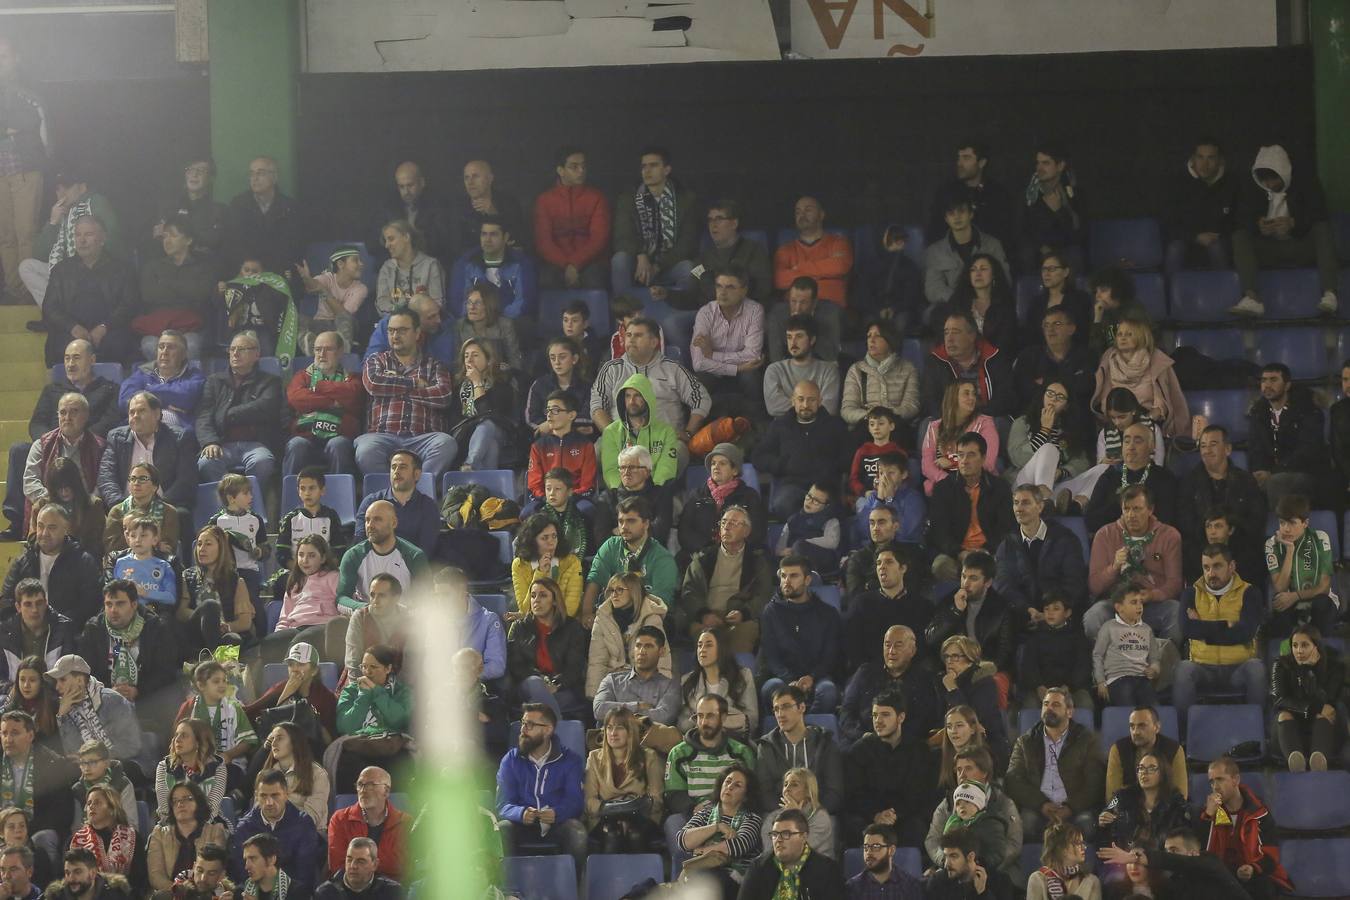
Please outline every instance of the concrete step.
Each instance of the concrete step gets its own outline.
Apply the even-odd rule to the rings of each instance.
[[[49,381],[49,371],[42,363],[41,352],[32,355],[0,357],[0,393],[9,392],[31,392],[31,400],[35,403],[39,392]],[[17,358],[24,361],[9,361]],[[28,413],[31,414],[32,409],[30,405]]]
[[[25,330],[17,332],[0,332],[0,359],[7,360],[31,360],[39,362],[43,359],[43,351],[45,340],[45,335],[32,333]]]
[[[32,415],[37,400],[38,392],[29,389],[8,391],[0,390],[0,420],[16,420]]]
[[[28,418],[14,419],[0,420],[0,448],[8,448],[13,444],[20,441],[27,442],[31,440],[28,433]]]
[[[40,312],[35,306],[27,305],[6,305],[0,307],[0,334],[18,333],[27,334],[34,334],[26,330],[26,323],[40,318]],[[41,339],[43,335],[33,335]]]

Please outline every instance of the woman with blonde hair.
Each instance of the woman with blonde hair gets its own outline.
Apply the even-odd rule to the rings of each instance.
[[[805,767],[795,767],[784,772],[779,807],[763,817],[762,838],[764,846],[770,846],[770,831],[778,814],[785,809],[796,809],[802,812],[808,823],[807,842],[811,850],[832,858],[836,856],[835,840],[831,815],[820,803],[818,781],[814,772]]]
[[[126,876],[130,875],[138,844],[136,832],[129,823],[118,793],[108,785],[97,785],[88,789],[85,805],[85,824],[71,835],[69,849],[83,848],[93,853],[96,859],[98,872]]]
[[[446,278],[442,263],[423,251],[422,234],[406,218],[388,222],[381,231],[384,246],[391,256],[381,267],[377,279],[376,308],[381,315],[387,315],[396,307],[405,306],[418,295],[428,296],[444,307]]]
[[[624,707],[614,707],[603,717],[601,746],[587,754],[584,784],[584,815],[594,848],[603,853],[642,852],[661,835],[658,826],[663,817],[664,763],[656,752],[641,745],[640,725],[636,713]]]
[[[1160,425],[1166,437],[1188,435],[1192,425],[1188,406],[1174,369],[1173,360],[1155,346],[1151,324],[1142,312],[1128,312],[1116,327],[1113,344],[1103,354],[1095,376],[1096,386],[1091,402],[1092,411],[1105,420],[1104,402],[1111,390],[1124,387],[1134,394],[1150,420]]]
[[[996,762],[999,774],[1005,769],[1010,755],[1010,745],[999,701],[999,691],[996,680],[996,669],[993,663],[982,660],[982,651],[979,643],[966,635],[952,635],[943,642],[941,648],[941,659],[943,674],[940,678],[943,701],[948,708],[965,705],[973,709],[984,729],[986,738]]]
[[[1086,845],[1083,833],[1071,822],[1051,824],[1043,833],[1042,867],[1030,874],[1027,883],[1027,900],[1056,900],[1072,898],[1083,900],[1101,900],[1102,894],[1101,884],[1097,876],[1085,871]]]
[[[604,600],[598,608],[592,625],[585,694],[592,699],[605,675],[627,669],[632,663],[632,647],[639,630],[649,625],[664,633],[664,623],[667,607],[661,599],[646,592],[641,575],[629,572],[612,575],[604,591]],[[671,654],[663,641],[660,651],[659,673],[671,677]]]
[[[214,732],[210,723],[204,720],[188,718],[178,722],[171,738],[168,753],[157,765],[155,777],[156,821],[167,824],[172,819],[169,801],[171,789],[178,783],[191,782],[201,787],[207,798],[211,818],[219,815],[220,805],[227,787],[227,765],[218,754]]]
[[[957,381],[948,385],[943,394],[940,417],[929,422],[923,439],[921,463],[924,479],[924,493],[931,496],[934,485],[956,470],[957,464],[956,444],[962,435],[972,431],[982,435],[987,445],[984,467],[991,474],[996,474],[1000,443],[998,432],[992,418],[977,411],[979,395],[973,382]]]

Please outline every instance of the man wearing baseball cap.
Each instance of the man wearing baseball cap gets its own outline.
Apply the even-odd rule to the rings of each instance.
[[[91,673],[90,665],[78,654],[68,654],[59,658],[46,675],[54,680],[59,698],[57,720],[63,748],[67,755],[75,755],[86,742],[97,741],[107,747],[114,758],[127,759],[136,755],[141,747],[141,730],[131,703],[119,693],[103,686]]]

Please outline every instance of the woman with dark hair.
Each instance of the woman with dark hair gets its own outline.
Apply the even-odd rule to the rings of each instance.
[[[380,315],[388,315],[396,306],[406,305],[418,294],[429,296],[444,307],[445,299],[445,271],[440,262],[422,251],[422,235],[409,221],[401,219],[389,222],[382,230],[382,239],[390,257],[381,267],[377,281],[376,306]]]
[[[290,801],[313,820],[318,832],[327,832],[330,781],[327,771],[315,761],[310,743],[302,729],[294,723],[284,721],[274,727],[261,748],[266,754],[258,773],[276,768],[286,774]]]
[[[474,340],[487,343],[493,347],[493,363],[499,371],[495,373],[504,376],[513,371],[519,373],[524,371],[523,354],[514,321],[502,315],[501,295],[496,285],[485,281],[479,281],[469,290],[465,299],[464,317],[456,322],[456,333],[462,341]]]
[[[219,815],[220,803],[227,791],[228,767],[217,752],[214,730],[209,722],[201,719],[184,719],[176,725],[170,741],[168,754],[158,763],[155,776],[156,820],[163,824],[172,820],[169,798],[172,787],[183,782],[190,782],[200,786],[207,798],[212,819]]]
[[[991,255],[982,253],[973,255],[967,267],[967,277],[959,281],[946,307],[947,311],[956,310],[968,312],[974,317],[980,335],[1011,359],[1017,355],[1019,330],[1015,298],[1003,265]]]
[[[341,734],[355,738],[374,738],[405,734],[410,731],[413,700],[409,686],[399,676],[400,653],[391,647],[378,643],[366,649],[362,659],[361,676],[343,689],[338,701],[338,729]],[[399,748],[381,748],[379,755],[370,752],[373,748],[366,742],[345,743],[337,760],[334,791],[341,793],[352,791],[360,771],[368,766],[377,765],[392,773],[396,766],[411,758],[406,745]]]
[[[162,477],[153,463],[141,462],[131,466],[127,480],[127,497],[109,510],[105,520],[102,545],[106,551],[127,550],[123,521],[134,518],[150,518],[159,526],[157,553],[163,558],[177,553],[180,526],[176,507],[158,495]]]
[[[866,437],[868,412],[878,406],[887,408],[898,422],[911,423],[920,410],[920,377],[914,365],[901,356],[902,341],[893,324],[886,320],[876,320],[868,323],[866,331],[866,352],[863,358],[851,366],[846,373],[842,388],[840,415],[848,426]],[[908,438],[896,442],[907,445]]]
[[[996,671],[993,663],[982,660],[982,651],[979,643],[966,635],[952,635],[942,642],[940,655],[944,673],[940,677],[940,692],[947,708],[963,705],[974,708],[985,731],[988,744],[996,762],[997,774],[1002,775],[1006,768],[1010,756],[1011,748],[1003,716],[999,706],[999,690],[995,679]]]
[[[1177,787],[1171,783],[1171,764],[1156,753],[1145,753],[1136,759],[1136,783],[1127,785],[1118,790],[1098,818],[1098,826],[1105,831],[1109,829],[1110,843],[1123,847],[1133,844],[1150,849],[1160,849],[1167,832],[1176,827],[1192,827],[1192,812],[1185,798]]]
[[[695,666],[681,679],[681,708],[677,721],[678,728],[683,733],[695,727],[695,711],[699,699],[708,694],[715,694],[727,700],[728,711],[723,718],[723,728],[739,740],[756,734],[759,722],[758,696],[751,671],[740,665],[725,632],[719,628],[704,628],[696,635]]]
[[[260,652],[265,663],[281,662],[292,644],[303,642],[323,647],[328,623],[340,615],[337,596],[339,559],[321,534],[308,534],[295,542],[291,568],[285,582],[285,593],[276,629],[262,641]]]
[[[226,635],[236,635],[241,639],[251,636],[255,612],[248,588],[236,569],[235,557],[225,531],[217,525],[206,525],[199,531],[194,544],[195,564],[184,571],[182,580],[183,594],[176,612],[179,634],[191,659],[203,648],[213,649],[224,641]]]
[[[747,870],[762,849],[761,827],[762,821],[756,810],[757,785],[753,771],[737,761],[723,769],[716,782],[712,795],[698,805],[678,834],[679,847],[693,856],[683,864],[686,871],[702,870],[711,873],[720,883],[723,900],[734,900]]]
[[[580,612],[584,578],[581,561],[574,553],[564,532],[546,513],[536,513],[525,520],[517,534],[514,544],[515,553],[511,568],[512,585],[516,603],[516,612],[508,614],[508,621],[518,618],[529,608],[529,590],[536,577],[547,577],[557,582],[562,592],[566,614],[575,618]]]
[[[664,781],[663,761],[653,749],[642,747],[638,717],[633,711],[622,707],[615,707],[606,714],[602,727],[602,745],[587,755],[584,788],[585,819],[594,849],[603,853],[644,852],[661,833],[658,826],[662,821]],[[631,800],[635,810],[617,811],[614,806]]]
[[[199,786],[191,782],[175,784],[169,794],[171,820],[153,827],[147,845],[147,871],[151,889],[155,891],[170,891],[176,875],[193,867],[198,849],[208,843],[228,846],[229,836],[227,827],[224,823],[212,820],[207,799]]]
[[[1009,434],[1007,451],[1012,467],[1008,473],[1012,485],[1035,484],[1044,503],[1057,494],[1062,497],[1091,496],[1098,475],[1085,475],[1093,464],[1087,449],[1091,440],[1090,426],[1077,411],[1079,407],[1064,382],[1054,381],[1042,385],[1034,402],[1023,415],[1013,421]]]
[[[491,340],[470,338],[461,345],[461,367],[457,392],[460,416],[451,433],[460,447],[465,448],[461,471],[478,471],[498,469],[500,459],[510,459],[516,428],[515,390],[509,374],[499,367],[496,347]]]
[[[1093,294],[1092,321],[1089,337],[1089,345],[1094,353],[1100,354],[1115,343],[1115,329],[1124,316],[1131,313],[1145,314],[1143,307],[1137,302],[1133,277],[1121,267],[1108,266],[1092,274],[1089,280],[1089,291]]]
[[[0,711],[19,710],[30,714],[36,723],[38,742],[47,746],[59,755],[65,755],[56,719],[56,713],[59,706],[59,698],[52,684],[46,677],[47,666],[39,656],[28,656],[21,660],[12,672],[13,680]]]
[[[1038,344],[1041,340],[1041,321],[1050,309],[1062,308],[1076,328],[1073,340],[1075,344],[1086,346],[1089,340],[1092,323],[1092,302],[1087,293],[1077,286],[1073,269],[1067,255],[1056,250],[1041,255],[1039,272],[1041,287],[1029,303],[1025,316],[1026,326],[1022,342],[1028,346]]]
[[[1272,694],[1276,715],[1276,735],[1280,749],[1290,771],[1297,772],[1310,768],[1316,771],[1326,770],[1345,727],[1338,724],[1339,715],[1337,706],[1345,685],[1345,668],[1338,652],[1324,644],[1320,630],[1312,625],[1301,625],[1290,636],[1290,652],[1279,657],[1274,664],[1272,674]]]
[[[530,587],[527,612],[512,623],[507,636],[508,673],[516,688],[518,702],[543,703],[553,708],[558,719],[590,719],[591,706],[585,699],[585,681],[588,658],[586,633],[578,620],[567,615],[560,586],[550,578],[537,575]]]
[[[96,560],[102,557],[104,550],[104,537],[107,514],[102,498],[92,494],[85,484],[79,465],[75,460],[59,455],[48,465],[44,480],[46,497],[33,503],[27,535],[31,538],[35,532],[38,512],[48,503],[58,503],[68,511],[70,520],[70,535]]]
[[[921,463],[923,473],[925,494],[931,497],[935,485],[957,469],[957,441],[967,432],[976,432],[985,439],[987,448],[984,467],[992,476],[997,474],[1000,440],[995,423],[990,416],[978,412],[978,392],[974,383],[966,381],[953,381],[944,390],[940,417],[930,421],[923,437]]]

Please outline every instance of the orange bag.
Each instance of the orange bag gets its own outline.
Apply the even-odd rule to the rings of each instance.
[[[752,424],[749,419],[742,417],[722,417],[707,424],[691,437],[689,444],[691,458],[702,458],[718,444],[735,442],[740,437],[751,430]]]

